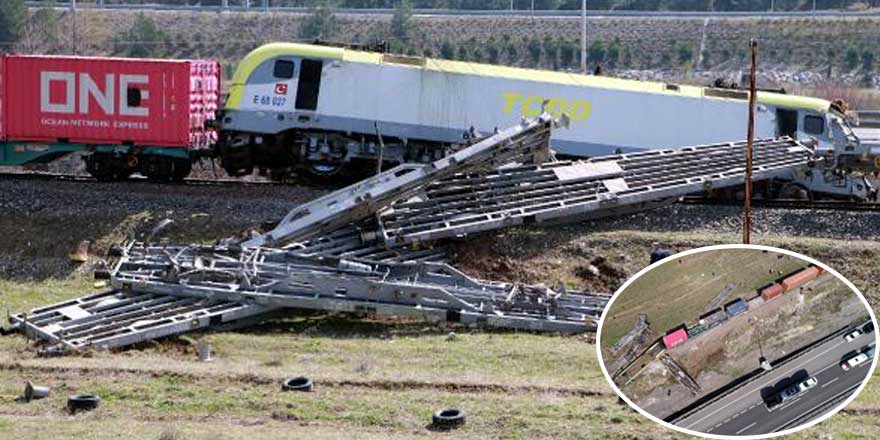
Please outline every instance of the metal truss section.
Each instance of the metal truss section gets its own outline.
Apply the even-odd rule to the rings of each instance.
[[[51,344],[42,351],[48,353],[89,348],[110,349],[126,346],[158,338],[233,322],[265,313],[271,309],[261,305],[196,298],[176,297],[146,293],[128,294],[112,291],[62,302],[25,313],[10,316],[10,322],[31,338],[41,340]]]
[[[371,263],[335,258],[314,258],[279,249],[255,248],[183,247],[176,248],[147,247],[130,247],[121,259],[112,280],[113,286],[121,290],[189,298],[197,298],[257,304],[271,308],[290,308],[350,312],[365,312],[382,315],[422,317],[430,321],[449,321],[493,327],[569,333],[593,331],[607,300],[607,296],[553,290],[542,286],[526,286],[475,280],[446,264],[428,263]]]
[[[330,257],[390,263],[388,262],[430,262],[441,263],[447,261],[447,247],[442,245],[434,246],[388,248],[382,243],[377,243],[374,228],[366,228],[358,226],[347,226],[333,232],[301,242],[292,242],[283,247],[288,250],[304,256],[317,257]]]
[[[372,215],[395,201],[409,197],[430,183],[459,173],[482,168],[489,169],[515,161],[536,162],[549,156],[549,142],[553,119],[546,114],[536,118],[527,120],[434,162],[426,164],[404,164],[300,206],[288,213],[272,231],[245,241],[241,245],[249,247],[267,246],[271,247],[328,233]]]
[[[499,169],[487,174],[461,174],[430,185],[421,195],[396,203],[379,214],[378,240],[390,247],[454,237],[523,224],[575,221],[634,211],[691,193],[743,184],[746,143],[740,142],[651,151],[595,158],[581,161],[564,161]],[[787,176],[793,168],[805,166],[812,159],[812,150],[789,138],[759,140],[754,143],[754,181]]]

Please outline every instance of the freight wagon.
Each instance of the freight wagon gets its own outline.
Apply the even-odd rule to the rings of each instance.
[[[740,298],[726,305],[724,309],[728,316],[732,318],[746,312],[750,308],[747,302]]]
[[[194,61],[136,60],[112,58],[7,55],[0,58],[0,165],[19,165],[50,161],[72,152],[83,151],[88,172],[101,180],[123,179],[137,171],[155,180],[179,180],[190,174],[193,157],[212,154],[218,137],[212,123],[220,104],[220,65],[213,61]]]
[[[524,116],[536,116],[545,110],[554,115],[568,114],[571,128],[553,133],[552,146],[559,154],[570,156],[592,156],[679,146],[725,142],[745,138],[749,92],[738,90],[649,82],[360,51],[346,48],[275,42],[258,48],[242,59],[232,81],[222,118],[224,167],[230,175],[248,174],[256,167],[273,169],[300,168],[318,176],[333,176],[350,169],[373,169],[381,147],[384,162],[426,161],[443,155],[450,147],[475,135],[515,124]],[[824,100],[763,91],[757,94],[756,138],[786,136],[818,140],[820,153],[835,157],[826,165],[853,170],[862,160],[873,153],[854,136],[841,107]],[[793,171],[782,192],[808,190],[845,196],[865,197],[872,187],[862,174],[845,177],[835,168]]]
[[[765,302],[770,300],[784,293],[786,289],[779,283],[776,283],[772,285],[765,288],[761,290],[761,297]]]
[[[705,325],[709,328],[712,328],[721,324],[726,321],[728,317],[725,312],[720,309],[718,309],[713,312],[709,313],[700,318],[700,322]]]
[[[820,273],[818,267],[812,266],[802,270],[786,278],[780,283],[786,291],[789,291],[815,279]]]

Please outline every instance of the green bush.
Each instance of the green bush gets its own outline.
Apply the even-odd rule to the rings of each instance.
[[[336,38],[340,31],[340,25],[335,14],[335,9],[329,0],[322,0],[314,7],[309,15],[304,20],[300,28],[299,37],[306,39],[319,39],[325,41],[330,41]]]
[[[856,49],[851,47],[851,48],[847,49],[845,56],[845,60],[846,66],[848,70],[854,70],[858,66],[860,57],[859,53]]]
[[[588,55],[587,59],[592,62],[600,62],[604,61],[606,53],[605,45],[601,40],[597,40],[592,43],[588,49]]]
[[[6,46],[0,47],[0,51],[9,51],[8,43],[14,43],[18,41],[27,19],[27,8],[25,7],[24,0],[4,0],[0,2],[0,43],[6,43]]]
[[[873,71],[874,65],[874,53],[869,50],[862,51],[861,57],[862,63],[862,67],[865,72],[869,72]]]
[[[165,52],[166,47],[169,43],[169,38],[156,24],[153,19],[142,13],[138,13],[133,24],[124,34],[122,38],[123,45],[122,49],[125,56],[135,58],[154,58],[162,56]]]

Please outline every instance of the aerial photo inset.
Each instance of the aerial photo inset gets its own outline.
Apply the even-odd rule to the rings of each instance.
[[[874,359],[876,339],[872,317],[862,297],[834,274],[799,257],[767,248],[710,249],[671,257],[634,280],[614,297],[599,330],[599,349],[604,368],[621,393],[642,410],[677,427],[699,433],[733,436],[762,435],[799,428],[841,408],[868,378]]]

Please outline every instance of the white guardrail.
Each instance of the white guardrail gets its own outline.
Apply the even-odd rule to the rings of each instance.
[[[841,10],[791,11],[648,11],[626,10],[588,10],[586,14],[590,17],[639,17],[694,18],[755,17],[861,17],[880,16],[880,8],[862,11]],[[272,6],[272,0],[250,0],[249,5],[231,4],[224,6],[222,0],[218,0],[215,5],[175,5],[155,3],[125,4],[115,3],[111,0],[95,0],[96,3],[76,3],[77,8],[98,9],[135,10],[230,11],[263,11],[297,13],[309,13],[312,8],[296,7]],[[478,16],[541,17],[580,17],[581,10],[459,10],[437,9],[414,9],[413,14],[420,16]],[[336,13],[344,14],[390,15],[394,13],[394,9],[386,8],[361,9],[357,8],[337,8]],[[49,4],[47,0],[25,1],[28,7],[44,7]],[[71,4],[71,0],[55,0],[55,7],[67,9]]]
[[[860,127],[880,128],[880,110],[863,110],[856,112],[858,117]]]

